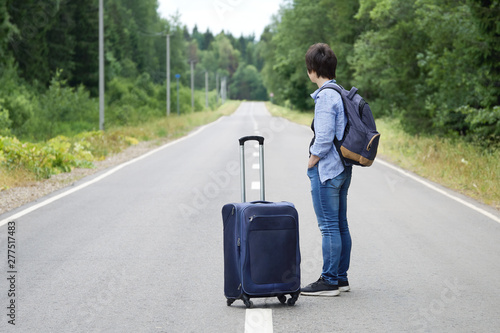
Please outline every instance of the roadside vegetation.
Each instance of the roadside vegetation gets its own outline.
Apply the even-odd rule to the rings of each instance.
[[[494,207],[500,210],[500,150],[487,148],[481,145],[469,142],[463,138],[444,138],[432,135],[426,135],[408,134],[399,121],[386,118],[381,118],[376,120],[378,130],[381,134],[378,156],[414,173]],[[273,115],[286,118],[297,123],[309,126],[313,118],[311,113],[296,111],[267,102],[266,106]]]
[[[266,87],[273,95],[273,102],[286,108],[268,104],[270,111],[309,126],[312,120],[313,100],[308,96],[317,88],[307,79],[304,55],[310,45],[319,42],[329,43],[338,57],[337,82],[346,88],[356,86],[372,108],[382,136],[379,154],[386,159],[431,180],[468,195],[500,209],[500,61],[500,41],[498,34],[500,2],[467,0],[461,1],[430,0],[356,0],[315,2],[295,0],[285,3],[261,37],[260,44],[265,62],[261,73]]]
[[[434,135],[451,138],[462,137],[488,147],[500,144],[500,40],[498,36],[498,18],[500,14],[500,2],[466,0],[462,1],[432,0],[366,0],[326,1],[316,2],[296,0],[285,3],[261,37],[261,41],[265,63],[262,72],[263,81],[268,91],[273,93],[273,101],[279,105],[288,106],[295,110],[308,111],[313,110],[313,100],[308,96],[317,88],[307,79],[304,56],[311,43],[323,42],[331,45],[338,58],[337,81],[346,88],[356,86],[372,107],[376,118],[386,117],[398,120],[405,131],[412,134]]]
[[[79,167],[92,168],[94,162],[144,140],[168,140],[184,134],[197,126],[214,120],[221,115],[233,112],[239,102],[228,102],[228,99],[267,99],[267,94],[259,74],[263,62],[257,53],[255,36],[241,36],[236,38],[229,33],[221,32],[214,36],[208,29],[204,34],[195,27],[191,32],[180,21],[180,13],[174,13],[168,18],[159,17],[157,0],[132,1],[112,0],[104,1],[105,47],[105,106],[104,131],[99,131],[98,60],[98,1],[73,2],[69,1],[0,0],[0,190],[22,185]],[[170,35],[170,116],[166,117],[166,71],[166,34]],[[194,105],[192,106],[191,73],[194,78]],[[195,65],[192,74],[190,62]]]
[[[25,186],[34,181],[49,178],[53,175],[70,171],[75,168],[94,168],[93,162],[105,159],[109,155],[117,153],[130,146],[137,144],[141,141],[147,141],[156,140],[160,143],[177,138],[186,134],[197,127],[211,122],[222,116],[231,114],[236,110],[240,103],[239,101],[228,101],[216,110],[211,110],[173,115],[144,122],[139,125],[118,126],[106,131],[94,131],[84,132],[69,137],[61,135],[46,141],[34,143],[20,140],[14,137],[6,137],[0,136],[0,191],[17,186]]]

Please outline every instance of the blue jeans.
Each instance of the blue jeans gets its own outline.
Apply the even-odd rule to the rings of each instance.
[[[307,173],[311,183],[311,190],[314,209],[318,220],[318,225],[322,235],[322,244],[323,262],[322,277],[328,283],[337,285],[339,280],[343,281],[347,281],[347,272],[350,262],[351,244],[351,238],[348,226],[347,215],[347,196],[352,174],[352,166],[346,167],[340,175],[323,183],[320,182],[319,174],[317,164],[315,167],[308,169]]]

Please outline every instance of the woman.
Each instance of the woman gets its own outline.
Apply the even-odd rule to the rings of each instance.
[[[317,84],[318,88],[311,96],[315,102],[315,114],[312,126],[314,137],[309,150],[310,154],[307,173],[310,179],[313,204],[322,236],[323,268],[319,279],[300,290],[303,295],[322,296],[337,296],[342,291],[350,291],[347,275],[347,271],[350,263],[351,241],[347,220],[347,195],[351,180],[352,166],[343,162],[334,144],[334,139],[342,140],[347,122],[340,94],[332,89],[320,89],[326,84],[331,82],[335,83],[337,59],[334,53],[327,44],[319,43],[311,46],[306,54],[306,64],[309,78],[312,82]]]

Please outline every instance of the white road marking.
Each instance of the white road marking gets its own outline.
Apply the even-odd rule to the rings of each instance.
[[[429,188],[470,208],[497,222],[500,223],[500,218],[489,212],[485,210],[480,208],[475,205],[453,195],[435,186],[430,183],[411,174],[400,168],[386,162],[378,158],[376,163],[381,164],[398,172],[407,177],[412,179]]]
[[[252,164],[252,169],[258,169],[256,170],[260,169],[260,165],[258,163],[256,164]]]
[[[136,158],[115,167],[101,175],[91,180],[50,198],[12,215],[0,221],[0,227],[11,221],[15,220],[34,211],[71,194],[89,186],[113,174],[123,168],[139,161],[164,149],[173,145],[181,142],[198,134],[205,129],[221,121],[226,116],[223,116],[216,121],[201,127],[195,131],[174,141],[168,143],[162,146]]]
[[[259,156],[259,152],[253,152],[253,157],[258,157]]]
[[[260,182],[257,181],[253,181],[251,184],[251,189],[254,190],[260,190]]]
[[[251,103],[251,110],[250,110],[252,122],[253,122],[254,131],[258,131],[258,124],[255,118],[254,113],[254,109],[255,103]]]
[[[245,322],[245,333],[273,333],[272,311],[271,309],[246,309]]]

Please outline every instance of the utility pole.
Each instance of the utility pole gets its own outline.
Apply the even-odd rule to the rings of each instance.
[[[105,82],[104,81],[104,34],[103,13],[104,9],[103,8],[103,0],[99,0],[99,128],[102,132],[104,129],[104,115],[105,117],[104,108],[104,86]]]
[[[166,36],[166,53],[167,51],[166,60],[166,91],[167,97],[166,106],[166,110],[167,118],[170,114],[170,36],[168,33]]]
[[[180,74],[176,74],[175,77],[176,77],[177,85],[177,113],[178,117],[180,115],[179,102],[179,79],[181,76]]]
[[[190,61],[191,73],[191,101],[192,111],[194,111],[194,61],[192,60]]]
[[[206,70],[205,75],[205,88],[206,106],[207,110],[209,106],[209,100],[208,93],[209,89],[208,88],[208,73]]]
[[[218,107],[219,104],[219,74],[220,73],[216,72],[216,103]]]
[[[227,96],[227,77],[223,77],[221,81],[221,103],[224,104],[226,100]]]
[[[223,89],[224,85],[224,77],[222,77],[220,83],[220,88],[221,104],[225,103],[224,102],[224,92],[223,94],[224,88]]]

